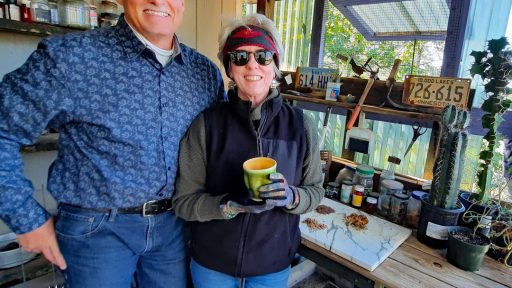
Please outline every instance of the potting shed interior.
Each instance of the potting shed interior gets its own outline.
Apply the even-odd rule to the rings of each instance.
[[[301,245],[292,269],[289,287],[512,287],[512,187],[509,183],[512,165],[512,113],[503,112],[495,152],[489,165],[493,167],[487,188],[499,211],[467,214],[479,227],[464,225],[485,232],[494,245],[505,245],[494,254],[488,252],[476,266],[467,267],[452,261],[449,227],[462,224],[463,212],[448,214],[448,204],[433,204],[427,192],[448,193],[436,179],[445,183],[452,173],[457,184],[453,207],[465,206],[459,200],[458,191],[478,191],[479,168],[483,161],[479,153],[487,143],[485,121],[487,110],[482,105],[488,96],[483,77],[474,76],[472,51],[485,51],[493,40],[512,35],[511,0],[185,0],[186,9],[183,23],[178,33],[180,41],[197,50],[222,67],[217,58],[217,36],[225,20],[257,12],[275,20],[285,49],[280,66],[283,76],[276,85],[289,103],[303,109],[317,124],[326,193],[320,208],[301,216]],[[25,22],[0,16],[0,78],[19,67],[36,48],[39,41],[47,36],[91,29],[91,23],[77,25]],[[41,256],[17,250],[9,255],[7,245],[15,242],[14,234],[0,220],[0,287],[52,287],[63,284],[62,275]],[[49,131],[35,143],[22,148],[25,175],[31,180],[36,192],[34,196],[50,213],[56,213],[57,204],[46,188],[48,170],[58,151],[58,131]],[[123,13],[121,7],[109,14],[101,15],[102,0],[90,0],[98,7],[99,27]],[[497,237],[495,225],[506,225]],[[355,189],[356,184],[365,188],[360,196]],[[222,71],[227,88],[230,81]],[[458,222],[444,223],[444,217]],[[506,92],[502,99],[510,99]]]

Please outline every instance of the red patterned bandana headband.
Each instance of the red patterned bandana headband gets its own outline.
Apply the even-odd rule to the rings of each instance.
[[[229,52],[235,51],[238,48],[244,46],[256,46],[261,48],[267,50],[274,52],[274,62],[279,69],[279,58],[277,49],[272,39],[267,32],[263,29],[259,27],[252,25],[248,25],[246,26],[241,26],[232,31],[228,37],[224,46],[223,51],[224,66],[227,72],[229,65],[229,58],[227,54]]]

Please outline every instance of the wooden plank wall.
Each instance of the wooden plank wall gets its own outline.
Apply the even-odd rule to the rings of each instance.
[[[218,36],[222,26],[228,19],[239,18],[242,16],[242,0],[185,0],[185,4],[186,8],[182,26],[178,32],[181,41],[205,55],[216,63],[219,67],[223,67],[217,59],[218,46]],[[221,69],[226,84],[228,79],[224,74],[223,69]]]

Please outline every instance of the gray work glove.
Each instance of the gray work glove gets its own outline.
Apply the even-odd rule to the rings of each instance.
[[[298,204],[298,198],[297,191],[291,186],[289,186],[285,178],[282,174],[278,173],[274,173],[269,175],[269,179],[273,183],[263,185],[258,189],[260,193],[260,197],[266,201],[266,203],[274,205],[276,207],[284,207],[288,209],[294,209]]]
[[[228,195],[221,203],[221,211],[225,219],[232,219],[239,213],[259,213],[273,209],[275,207],[283,207],[287,209],[293,209],[298,205],[299,197],[296,189],[288,185],[286,180],[282,174],[278,173],[269,174],[269,180],[273,182],[259,187],[260,197],[264,201],[255,201],[249,198],[247,199],[233,199]]]
[[[225,219],[231,219],[240,213],[256,213],[256,214],[273,209],[275,205],[271,203],[267,203],[265,200],[261,201],[255,201],[251,199],[244,200],[229,200],[224,204],[220,204],[221,212]]]

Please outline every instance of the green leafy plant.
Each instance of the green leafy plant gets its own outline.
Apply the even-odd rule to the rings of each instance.
[[[498,128],[503,120],[503,114],[511,107],[512,101],[506,97],[510,95],[512,90],[506,86],[512,78],[512,50],[505,36],[498,39],[493,39],[488,41],[487,49],[482,51],[472,51],[470,54],[475,60],[470,69],[471,76],[479,75],[482,79],[486,96],[481,108],[485,113],[482,118],[482,126],[488,130],[484,137],[485,142],[479,156],[480,164],[477,174],[477,183],[478,189],[477,193],[473,194],[475,200],[481,203],[487,203],[489,196],[492,183],[493,173],[492,161],[495,155],[495,151],[499,136]]]

